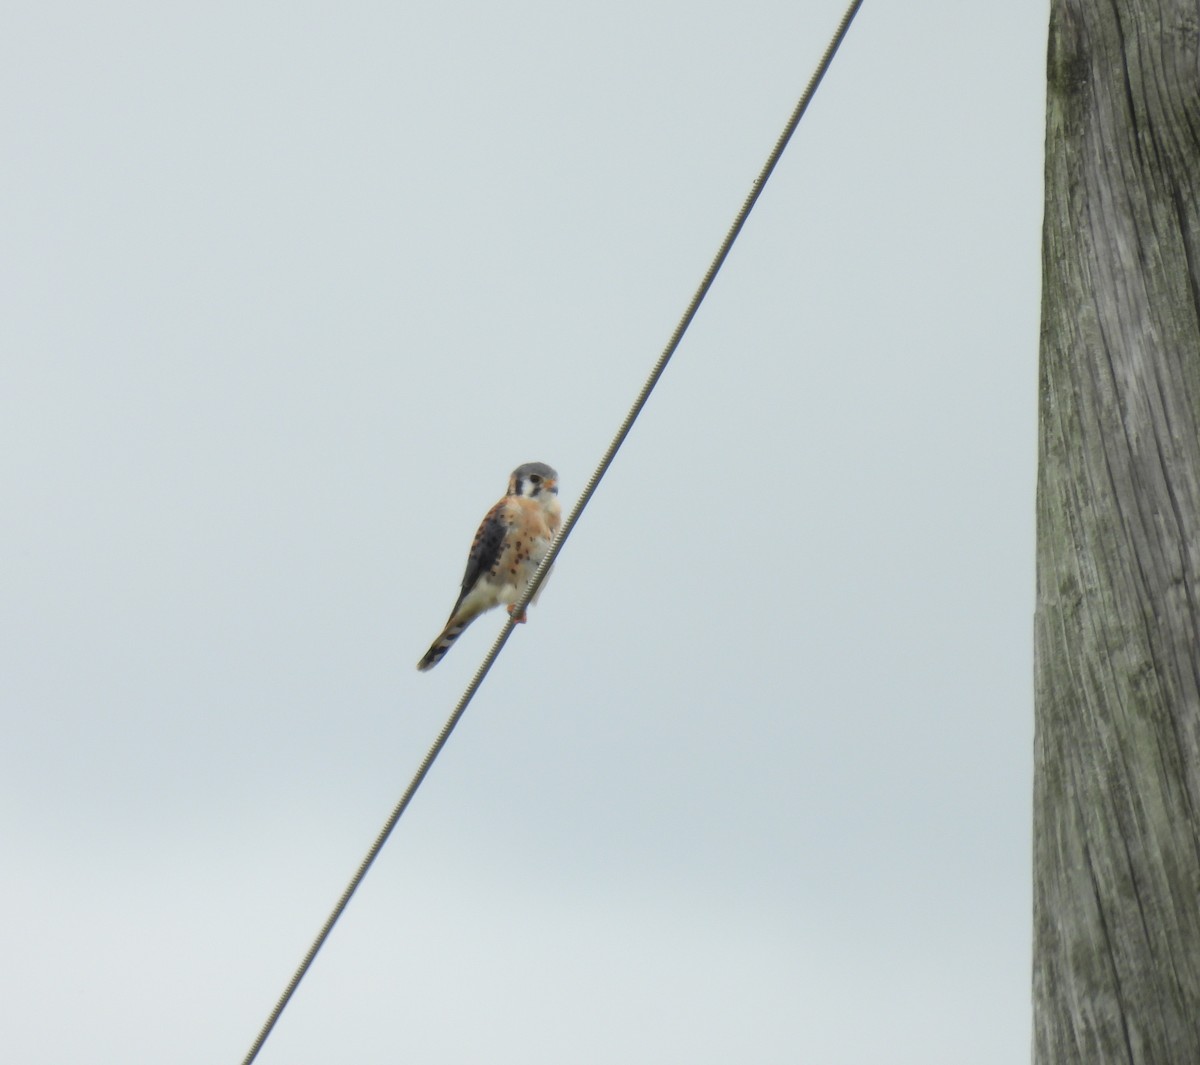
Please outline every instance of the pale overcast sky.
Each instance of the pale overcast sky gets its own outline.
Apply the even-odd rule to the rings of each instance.
[[[452,606],[473,530],[519,462],[550,462],[570,507],[666,341],[842,14],[841,0],[607,3],[41,3],[10,4],[0,42],[0,490],[0,648],[4,741],[0,746],[1,1060],[27,1065],[238,1062],[499,629],[499,613],[480,620],[430,675],[413,668]],[[530,612],[262,1052],[260,1063],[753,1063],[1010,1065],[1029,1056],[1031,697],[1035,435],[1046,3],[867,2],[721,277]]]

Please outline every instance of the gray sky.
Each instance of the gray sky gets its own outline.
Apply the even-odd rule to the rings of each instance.
[[[667,339],[841,15],[841,1],[739,3],[69,4],[13,4],[0,43],[0,271],[0,674],[3,696],[0,1059],[24,1064],[238,1062],[498,630],[500,614],[479,621],[431,675],[413,669],[451,607],[474,528],[518,462],[551,462],[572,503]],[[1033,511],[1046,4],[868,3],[715,287],[556,569],[260,1056],[260,1062],[583,1063],[1011,1063],[1028,1057]]]

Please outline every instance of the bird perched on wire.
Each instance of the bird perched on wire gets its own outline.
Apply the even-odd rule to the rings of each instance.
[[[436,665],[471,622],[481,614],[502,603],[508,604],[509,614],[546,554],[561,522],[561,509],[558,499],[558,473],[548,465],[534,462],[519,466],[510,477],[506,496],[489,510],[475,535],[458,599],[443,630],[417,665],[418,670],[425,671]],[[523,612],[517,621],[526,621]]]

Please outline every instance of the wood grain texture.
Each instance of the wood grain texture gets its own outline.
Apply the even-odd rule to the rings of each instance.
[[[1049,42],[1037,518],[1036,709],[1034,828],[1034,1060],[1037,1065],[1200,1064],[1200,336],[1200,0],[1053,0]]]

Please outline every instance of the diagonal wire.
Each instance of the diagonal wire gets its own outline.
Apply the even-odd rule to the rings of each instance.
[[[695,316],[832,61],[863,0],[852,0],[792,113],[670,339],[614,437],[520,599],[514,605],[500,633],[402,795],[265,1022],[241,1065],[252,1064],[287,1004],[449,738],[515,628],[514,618],[521,616],[546,575],[632,427]]]

